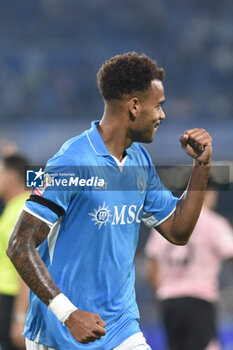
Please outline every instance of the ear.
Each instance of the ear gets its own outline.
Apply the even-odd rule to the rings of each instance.
[[[138,115],[140,111],[141,107],[139,99],[136,97],[134,97],[130,99],[128,103],[129,112],[131,119],[135,119]]]

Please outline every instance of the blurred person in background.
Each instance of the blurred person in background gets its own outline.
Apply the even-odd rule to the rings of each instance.
[[[4,157],[13,155],[17,154],[18,150],[18,148],[17,144],[13,141],[7,139],[1,138],[0,139],[0,157]],[[0,216],[4,208],[4,201],[0,193]]]
[[[220,350],[221,347],[217,339],[216,310],[216,303],[218,296],[218,278],[221,262],[225,259],[233,259],[233,232],[232,228],[227,220],[213,210],[216,206],[218,198],[218,193],[213,182],[209,182],[202,210],[199,218],[190,240],[186,246],[177,246],[173,245],[162,237],[155,229],[152,229],[150,236],[145,247],[145,253],[148,259],[147,268],[148,280],[153,289],[156,293],[157,298],[161,301],[161,312],[167,335],[170,350]]]
[[[13,350],[25,348],[25,340],[22,334],[26,318],[26,311],[28,307],[28,288],[20,278],[10,260],[6,255],[6,251],[10,235],[19,214],[25,201],[28,197],[28,193],[25,192],[25,168],[28,164],[27,160],[23,157],[19,155],[11,155],[3,157],[0,166],[0,195],[4,202],[4,208],[0,218],[0,350]]]
[[[18,147],[16,143],[16,142],[13,141],[8,139],[0,138],[0,148],[1,156],[5,157],[13,155],[16,155],[18,152]]]

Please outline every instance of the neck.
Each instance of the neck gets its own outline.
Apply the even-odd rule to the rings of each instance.
[[[104,114],[98,127],[101,136],[110,154],[111,154],[121,161],[123,159],[125,150],[132,144],[132,141],[128,135],[127,128],[127,123],[128,121],[124,110],[118,101],[117,106],[113,103],[111,103],[111,106],[107,105],[106,104]]]

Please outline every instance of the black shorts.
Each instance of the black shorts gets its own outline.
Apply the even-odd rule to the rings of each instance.
[[[212,339],[216,339],[217,335],[216,326],[216,318],[215,305],[206,301],[200,299],[189,297],[180,298],[168,299],[161,302],[163,318],[167,334],[168,342],[171,350],[204,350],[208,344]]]
[[[0,294],[0,349],[3,350],[17,350],[12,344],[10,340],[9,334],[11,322],[14,298],[15,297],[2,294]]]

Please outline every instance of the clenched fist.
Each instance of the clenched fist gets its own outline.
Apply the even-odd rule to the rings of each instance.
[[[85,344],[96,341],[106,334],[106,329],[105,331],[106,324],[98,314],[93,313],[84,311],[78,309],[71,313],[69,317],[65,322],[65,323],[73,337],[79,342]]]
[[[181,146],[185,151],[188,155],[195,159],[199,164],[206,164],[204,165],[210,164],[211,160],[212,148],[212,138],[206,130],[202,128],[201,129],[195,128],[196,129],[191,129],[184,132],[180,137]]]

